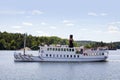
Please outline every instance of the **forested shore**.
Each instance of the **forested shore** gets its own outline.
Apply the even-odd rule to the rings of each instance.
[[[4,32],[0,32],[0,50],[18,50],[22,48],[23,48],[24,42],[24,34],[18,33],[12,33]],[[52,37],[44,36],[37,36],[27,35],[26,40],[26,46],[33,50],[37,50],[39,45],[45,45],[43,44],[50,45],[55,45],[59,44],[62,45],[68,45],[68,39],[63,39],[56,36],[50,36]],[[120,49],[120,42],[115,42],[107,43],[100,41],[102,42],[90,41],[74,41],[74,46],[86,46],[84,47],[89,48],[102,47],[106,46],[110,49]]]

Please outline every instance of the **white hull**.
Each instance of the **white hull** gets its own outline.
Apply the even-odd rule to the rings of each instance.
[[[40,56],[33,56],[19,55],[14,55],[15,58],[14,61],[19,62],[51,62],[49,61],[55,62],[53,61],[58,62],[56,61],[61,62],[83,62],[88,61],[86,62],[91,61],[105,61],[107,58],[107,56],[81,56],[78,58],[47,58],[49,57],[45,58],[46,57],[41,58]]]
[[[34,62],[38,61],[42,62],[46,61],[44,62],[48,62],[52,61],[52,62],[56,61],[54,62],[58,61],[67,62],[65,61],[70,62],[77,62],[92,61],[104,61],[106,60],[108,56],[108,52],[105,50],[85,50],[81,52],[76,50],[78,49],[74,48],[76,47],[71,48],[62,46],[63,47],[52,47],[54,46],[50,47],[52,46],[43,47],[41,46],[39,50],[39,52],[38,56],[33,56],[28,54],[14,53],[15,62],[16,61]]]

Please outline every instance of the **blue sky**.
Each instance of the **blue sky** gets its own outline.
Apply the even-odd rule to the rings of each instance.
[[[74,35],[74,40],[85,40],[100,41],[109,42],[120,41],[120,9],[119,11],[120,5],[119,6],[120,1],[118,0],[1,0],[0,3],[0,30],[1,32],[5,31],[15,33],[26,33],[30,34],[34,36],[57,36],[63,38],[69,38],[69,35],[72,34]]]

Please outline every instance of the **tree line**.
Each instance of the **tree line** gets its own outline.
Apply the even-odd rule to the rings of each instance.
[[[18,33],[14,33],[0,32],[0,50],[18,50],[24,47],[24,36],[25,34]],[[33,50],[37,50],[39,47],[38,46],[46,44],[47,45],[54,45],[59,44],[64,45],[68,44],[68,40],[66,39],[62,39],[58,37],[54,36],[48,37],[44,36],[38,37],[30,35],[27,35],[26,38],[26,47],[28,47],[32,49]]]
[[[4,32],[0,32],[0,50],[18,50],[22,48],[23,48],[24,44],[24,34],[18,33],[12,33]],[[26,37],[26,46],[32,49],[32,50],[36,50],[40,48],[38,46],[46,44],[47,45],[58,45],[56,44],[64,45],[68,45],[69,43],[68,39],[64,39],[54,36],[49,37],[45,36],[39,36],[41,37],[36,36],[28,35]],[[74,46],[86,46],[84,47],[89,48],[102,47],[106,46],[110,49],[120,49],[120,42],[117,42],[105,43],[101,41],[102,42],[83,41],[85,42],[81,41],[74,41]]]
[[[100,41],[102,42],[90,41],[77,41],[77,44],[80,46],[85,46],[85,48],[91,48],[104,47],[108,47],[109,50],[113,50],[120,49],[120,42],[113,42],[107,43]]]

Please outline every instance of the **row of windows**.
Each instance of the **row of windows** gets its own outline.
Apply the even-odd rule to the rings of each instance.
[[[66,58],[79,58],[81,56],[79,55],[61,55],[55,54],[57,55],[53,54],[48,54],[50,55],[46,54],[46,57],[53,57]]]
[[[74,51],[74,49],[72,48],[47,48],[47,51]]]
[[[81,56],[79,55],[61,55],[55,54],[57,55],[53,54],[46,54],[46,57],[53,57],[66,58],[79,58]],[[84,54],[84,56],[90,56],[94,55],[95,56],[100,55],[104,55],[104,53],[99,53],[101,54],[92,54],[90,55]]]

